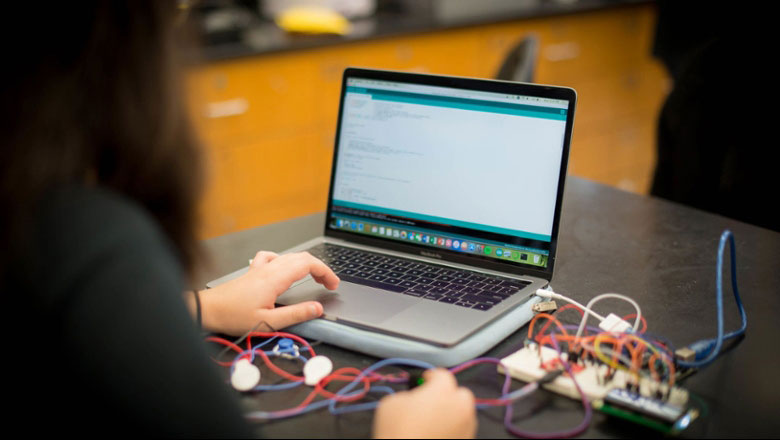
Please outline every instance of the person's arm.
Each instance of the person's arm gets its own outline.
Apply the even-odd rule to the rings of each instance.
[[[42,281],[42,299],[56,319],[56,344],[64,355],[52,366],[69,375],[62,378],[79,390],[79,396],[73,396],[73,406],[63,410],[67,414],[84,411],[84,419],[71,422],[88,424],[87,431],[92,432],[99,426],[109,425],[123,433],[157,436],[218,437],[249,437],[253,432],[243,417],[236,396],[211,360],[182,299],[184,275],[168,241],[148,215],[131,203],[96,190],[67,191],[49,203],[42,228],[41,243],[47,249],[46,258],[41,260],[47,275]],[[58,392],[56,384],[52,384],[52,392]]]

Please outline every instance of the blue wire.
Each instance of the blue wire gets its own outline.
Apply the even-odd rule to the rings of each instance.
[[[689,345],[696,353],[696,360],[692,362],[677,361],[678,365],[690,368],[699,368],[708,365],[716,359],[720,352],[724,341],[743,335],[747,327],[747,317],[739,294],[736,276],[736,254],[734,238],[730,230],[726,230],[721,234],[717,258],[716,293],[717,321],[717,338],[701,340]],[[732,288],[742,321],[741,327],[734,331],[724,334],[723,303],[723,259],[726,244],[730,244],[731,270]],[[356,395],[359,391],[348,394],[359,382],[366,375],[380,368],[390,365],[402,365],[424,369],[431,369],[436,367],[427,362],[410,359],[396,358],[391,358],[380,361],[365,369],[349,383],[337,392],[335,396],[344,397]],[[337,399],[329,399],[311,404],[294,415],[298,415],[326,407],[335,415],[375,409],[379,401],[336,407]],[[300,386],[303,382],[292,382],[278,385],[259,385],[253,389],[259,391],[271,391],[289,389]],[[391,395],[396,390],[386,386],[373,386],[368,392],[383,392]],[[273,337],[252,348],[250,355],[254,359],[254,351],[277,338]],[[274,417],[269,412],[257,411],[255,415]],[[248,352],[244,351],[236,357],[236,361]],[[300,355],[296,357],[305,363],[307,359]],[[648,334],[643,336],[646,341],[654,345],[653,341],[647,339]],[[277,355],[272,351],[265,351],[269,355]],[[285,353],[294,353],[294,350],[284,350]],[[488,405],[477,405],[482,408]],[[305,346],[299,350],[306,350]]]
[[[246,415],[253,418],[275,419],[293,417],[297,416],[323,408],[328,407],[332,403],[330,399],[312,403],[305,407],[297,411],[286,414],[281,416],[274,413],[285,412],[287,410],[268,412],[270,411],[254,411]],[[359,390],[353,393],[347,394],[346,397],[355,396],[363,392]]]
[[[311,404],[300,410],[295,412],[288,415],[279,416],[274,414],[274,412],[264,411],[253,411],[245,415],[249,417],[254,418],[273,419],[286,418],[300,415],[323,408],[328,406],[330,400],[323,400]]]
[[[284,418],[296,416],[323,408],[328,407],[330,412],[335,415],[375,409],[379,405],[379,401],[340,406],[336,408],[337,398],[319,401],[311,404],[300,410],[290,414],[278,415],[273,412],[261,411],[255,411],[248,414],[249,417],[271,419]],[[334,394],[340,397],[349,397],[359,395],[361,390],[350,392],[367,374],[389,365],[401,365],[420,368],[425,370],[435,368],[435,366],[427,362],[411,359],[391,358],[377,362],[364,370],[350,382]],[[256,387],[255,390],[281,390],[283,386],[293,387],[300,386],[303,382],[295,382],[286,384],[261,386]],[[382,385],[375,385],[370,388],[368,392],[382,392],[386,394],[392,394],[397,391],[391,387]],[[505,399],[512,396],[520,390],[500,396]],[[483,404],[485,405],[477,405],[478,409],[488,408],[495,405]]]
[[[371,410],[375,409],[378,405],[380,401],[373,401],[375,402],[370,402],[358,404],[342,406],[337,408],[333,408],[330,412],[335,415],[361,411]],[[387,386],[377,385],[370,388],[369,392],[383,392],[387,394],[394,394],[396,390]]]
[[[267,340],[255,346],[250,350],[245,350],[237,354],[232,363],[230,369],[230,374],[232,375],[235,369],[235,365],[239,359],[249,353],[250,356],[249,361],[254,363],[255,357],[255,351],[265,345],[277,338],[277,336],[273,336]],[[275,356],[281,354],[295,354],[295,348],[284,350],[280,350],[278,353],[273,351],[265,351],[265,354],[269,356]],[[296,358],[305,363],[309,360],[307,358],[299,354]],[[298,351],[309,351],[308,347],[300,347]],[[283,390],[287,388],[279,388]],[[256,387],[254,390],[258,390]]]
[[[349,383],[334,394],[339,397],[343,397],[358,384],[360,380],[368,374],[380,368],[390,365],[402,365],[421,368],[426,370],[435,368],[435,366],[427,362],[412,359],[394,358],[391,358],[379,361],[364,370]],[[360,404],[345,406],[347,407],[336,408],[337,399],[333,398],[322,402],[329,402],[328,408],[332,414],[336,414],[340,411],[352,407],[359,407],[366,409],[371,409],[367,407],[362,407],[362,405],[371,405],[376,406],[377,402],[373,402],[366,404]],[[378,386],[370,389],[378,388]]]
[[[706,339],[695,342],[688,347],[696,352],[696,358],[693,362],[677,361],[678,365],[690,368],[699,368],[709,365],[718,357],[724,341],[743,335],[747,327],[747,317],[738,290],[736,274],[736,254],[734,237],[730,230],[726,230],[721,234],[717,258],[716,295],[717,317],[717,337],[713,339]],[[731,279],[735,300],[741,316],[742,324],[740,328],[724,335],[723,300],[723,260],[726,243],[730,244],[731,272]]]
[[[678,365],[691,368],[698,368],[708,365],[716,359],[720,352],[724,341],[743,335],[747,326],[747,317],[738,290],[736,275],[736,255],[734,237],[730,230],[726,230],[721,234],[717,258],[716,295],[717,317],[717,338],[701,340],[689,345],[696,353],[696,360],[692,362],[677,361]],[[724,251],[727,243],[731,245],[730,249],[732,282],[732,288],[742,320],[742,326],[737,330],[724,334],[723,305],[723,286],[722,280]],[[401,365],[426,369],[431,369],[436,367],[427,362],[410,359],[396,358],[391,358],[377,362],[364,370],[349,383],[334,394],[339,397],[347,397],[357,395],[362,391],[350,392],[366,375],[380,368],[390,365]],[[337,399],[333,398],[313,403],[301,410],[283,417],[296,416],[323,408],[328,407],[330,412],[335,415],[375,409],[379,405],[378,401],[336,407]],[[255,391],[271,391],[289,389],[302,385],[303,381],[274,385],[260,385],[254,388]],[[383,392],[388,395],[396,392],[392,387],[378,385],[370,387],[369,392]],[[255,417],[280,418],[272,413],[263,411],[255,411],[251,415]],[[253,360],[255,350],[272,341],[275,336],[252,348],[251,355]],[[643,340],[665,351],[663,347],[658,346],[649,335],[643,335]],[[586,403],[586,419],[590,418],[590,409]],[[296,357],[305,363],[307,359],[300,354]],[[500,398],[508,398],[515,393],[506,393]],[[490,407],[486,404],[479,404],[478,409]],[[272,351],[265,351],[269,355],[275,355],[279,354]],[[245,355],[246,351],[237,356],[236,360]],[[294,350],[285,350],[284,353],[294,353]],[[307,349],[303,347],[301,351]]]
[[[277,338],[277,336],[274,336],[259,344],[255,345],[252,349],[250,353],[250,362],[254,362],[255,356],[255,351],[265,345]],[[296,348],[291,348],[286,350],[280,350],[279,353],[294,353]],[[297,351],[308,351],[310,348],[303,346],[305,347],[299,347]],[[265,355],[273,355],[278,353],[271,351],[265,351]],[[247,351],[243,351],[239,356],[247,353]]]
[[[303,385],[303,381],[296,381],[294,382],[289,382],[281,384],[273,385],[259,385],[252,389],[252,391],[278,391],[290,389]]]
[[[269,343],[277,338],[277,336],[274,336],[253,347],[250,354],[250,362],[254,362],[255,354],[255,350]]]
[[[300,360],[305,364],[308,360],[308,358],[304,357],[305,356],[299,354],[296,358]]]
[[[634,334],[639,338],[652,345],[658,350],[673,356],[675,350],[674,346],[671,342],[664,338],[652,333],[646,332],[642,334]]]

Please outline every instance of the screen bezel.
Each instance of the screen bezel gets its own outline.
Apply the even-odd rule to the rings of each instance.
[[[457,263],[513,274],[533,276],[551,280],[554,272],[563,195],[564,191],[577,96],[573,89],[564,87],[492,80],[368,69],[350,67],[345,69],[342,79],[339,107],[331,171],[331,175],[324,232],[324,236],[352,241],[356,243]],[[347,81],[351,78],[392,81],[405,83],[455,88],[565,100],[569,102],[567,114],[564,141],[548,260],[548,267],[543,269],[533,266],[515,262],[511,262],[440,248],[385,238],[329,229],[329,225],[333,214],[333,198],[338,150],[341,134],[342,117]]]

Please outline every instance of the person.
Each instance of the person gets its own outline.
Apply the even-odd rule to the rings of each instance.
[[[766,195],[776,187],[768,129],[774,123],[769,119],[774,113],[768,93],[755,79],[769,69],[771,48],[764,46],[768,40],[755,32],[768,28],[754,20],[755,11],[750,8],[715,7],[711,2],[662,0],[658,2],[658,18],[652,52],[665,66],[674,84],[659,115],[657,130],[657,163],[650,192],[656,196],[780,232],[780,211],[771,207],[773,200]]]
[[[7,428],[35,434],[126,435],[206,437],[252,437],[254,428],[243,419],[236,393],[230,390],[210,358],[193,319],[198,304],[188,285],[202,257],[197,240],[197,205],[203,178],[198,142],[191,129],[181,87],[181,33],[174,25],[179,18],[175,0],[90,1],[76,3],[15,2],[8,7],[2,33],[10,49],[2,75],[0,185],[0,278],[6,335],[14,362],[4,391],[11,408],[4,418]],[[247,274],[216,289],[199,292],[202,325],[206,330],[239,336],[263,321],[277,329],[322,315],[322,306],[315,301],[276,309],[273,300],[297,280],[309,274],[329,289],[336,289],[340,280],[325,264],[306,253],[283,255],[260,251]],[[472,437],[476,428],[474,397],[445,370],[428,370],[424,386],[383,399],[374,416],[375,437]]]

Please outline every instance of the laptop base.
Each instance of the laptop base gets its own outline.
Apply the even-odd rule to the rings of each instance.
[[[443,367],[450,367],[478,357],[521,328],[533,318],[532,306],[541,301],[540,297],[533,295],[523,303],[457,344],[448,348],[362,329],[323,319],[317,319],[286,328],[286,331],[308,338],[380,358],[406,358],[419,360]]]

